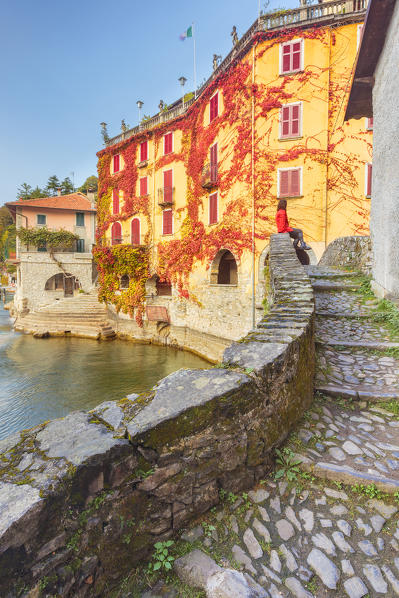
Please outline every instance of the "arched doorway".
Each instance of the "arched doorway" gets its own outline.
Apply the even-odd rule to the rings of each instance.
[[[236,285],[238,281],[237,267],[237,263],[232,253],[226,249],[221,249],[216,255],[211,266],[211,284],[230,285]]]
[[[57,273],[48,279],[45,284],[45,291],[63,291],[64,296],[66,297],[74,295],[74,291],[80,289],[80,284],[78,279],[74,276],[69,273]]]

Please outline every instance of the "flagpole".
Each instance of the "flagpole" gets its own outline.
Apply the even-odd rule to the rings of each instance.
[[[193,51],[194,71],[194,98],[196,98],[197,89],[196,70],[196,43],[194,27],[194,22],[192,23],[193,43]]]

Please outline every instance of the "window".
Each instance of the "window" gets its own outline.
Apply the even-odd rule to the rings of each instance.
[[[120,288],[123,289],[127,289],[129,286],[130,280],[128,275],[122,275],[120,281]]]
[[[172,296],[172,287],[170,282],[166,280],[161,282],[157,277],[156,283],[156,287],[157,295],[160,296]]]
[[[78,239],[76,243],[76,251],[79,253],[84,253],[85,249],[85,243],[84,239]]]
[[[216,93],[210,100],[210,122],[212,122],[218,115],[218,93]]]
[[[37,214],[37,224],[40,225],[46,225],[46,215]]]
[[[216,143],[210,147],[210,181],[211,183],[215,183],[217,182],[218,172],[218,160],[217,143]]]
[[[118,154],[113,156],[113,172],[116,173],[120,171],[120,155]]]
[[[119,190],[117,189],[113,189],[113,214],[118,214],[120,209],[119,204]]]
[[[171,169],[163,172],[163,180],[164,184],[163,195],[163,202],[166,203],[173,203],[173,170]]]
[[[169,154],[173,152],[173,133],[171,132],[164,135],[164,155]]]
[[[365,186],[365,191],[366,197],[371,197],[372,191],[372,165],[371,163],[367,163],[365,173],[366,177]]]
[[[209,196],[209,225],[214,224],[218,222],[218,193],[214,193]]]
[[[303,45],[303,40],[296,40],[290,42],[284,43],[280,45],[280,74],[283,74],[297,72],[303,69],[303,53],[302,49]]]
[[[84,217],[84,213],[82,212],[76,212],[76,226],[83,227],[85,226]]]
[[[373,117],[369,118],[366,118],[366,129],[369,130],[373,130]]]
[[[164,210],[163,213],[163,235],[166,235],[173,234],[173,214],[172,210]]]
[[[139,218],[134,218],[131,223],[131,244],[134,245],[140,245],[140,222]]]
[[[44,243],[39,243],[37,247],[37,251],[40,252],[46,252],[47,250],[46,244]]]
[[[140,162],[143,162],[148,160],[148,141],[145,141],[140,144]]]
[[[290,104],[282,106],[280,113],[280,138],[284,139],[289,138],[297,137],[301,136],[302,132],[301,112],[302,106],[300,102],[295,104]]]
[[[140,196],[147,196],[148,194],[148,181],[147,177],[141,177],[139,182],[140,192]]]
[[[278,169],[278,197],[282,198],[285,197],[297,197],[301,195],[301,168],[291,168],[287,169]]]
[[[121,224],[118,222],[114,222],[111,229],[111,241],[112,245],[114,245],[122,243],[122,235]]]

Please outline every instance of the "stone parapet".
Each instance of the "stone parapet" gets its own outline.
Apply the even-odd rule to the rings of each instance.
[[[273,449],[281,443],[312,400],[314,371],[313,295],[309,279],[297,259],[288,234],[271,236],[270,257],[270,308],[255,330],[226,349],[221,367],[202,370],[180,370],[163,379],[150,391],[115,402],[104,403],[89,413],[78,412],[17,434],[0,442],[0,595],[10,597],[39,595],[39,588],[49,594],[65,597],[104,596],[120,576],[130,570],[133,564],[147,555],[155,542],[164,540],[219,502],[221,490],[236,492],[246,489],[267,475],[273,460]]]

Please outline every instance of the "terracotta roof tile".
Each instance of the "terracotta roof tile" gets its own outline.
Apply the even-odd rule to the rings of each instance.
[[[78,192],[60,196],[40,198],[24,200],[21,199],[14,202],[8,202],[4,205],[8,206],[38,207],[41,208],[70,210],[96,212],[96,207],[93,208],[91,203],[84,194]]]

